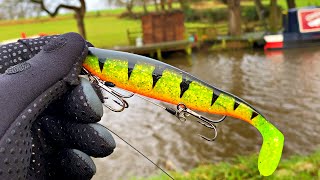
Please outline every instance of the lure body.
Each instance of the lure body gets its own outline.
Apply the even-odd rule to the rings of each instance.
[[[257,128],[263,137],[263,142],[258,161],[258,167],[261,174],[265,176],[271,175],[275,170],[280,160],[283,148],[284,138],[281,132],[269,122],[256,110],[245,101],[227,92],[221,90],[200,80],[193,76],[179,69],[164,63],[152,59],[137,55],[127,53],[108,50],[104,50],[95,48],[89,48],[89,54],[83,64],[84,68],[94,75],[107,82],[112,82],[118,87],[145,96],[173,104],[177,104],[182,103],[191,109],[214,114],[218,114],[230,116],[240,119],[247,122]]]

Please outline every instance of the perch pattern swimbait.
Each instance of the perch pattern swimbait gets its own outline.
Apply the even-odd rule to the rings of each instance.
[[[245,101],[227,92],[221,90],[200,80],[193,76],[179,69],[165,63],[141,56],[128,53],[109,50],[105,50],[96,48],[89,48],[89,54],[82,66],[92,74],[107,82],[111,82],[120,88],[142,95],[172,104],[177,104],[182,103],[191,109],[209,113],[230,116],[243,120],[257,128],[263,137],[263,141],[258,160],[258,168],[262,176],[268,176],[272,174],[277,167],[281,157],[284,142],[284,138],[283,134],[255,109]]]

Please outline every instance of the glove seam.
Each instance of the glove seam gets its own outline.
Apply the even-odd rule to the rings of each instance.
[[[76,61],[72,66],[71,71],[70,69],[69,73],[62,79],[66,82],[71,85],[76,85],[80,84],[80,82],[79,77],[75,77],[75,76],[80,74],[82,68],[82,63],[83,63],[85,56],[88,52],[88,48],[85,42],[84,45],[81,53],[78,57]],[[81,64],[81,65],[79,65],[79,61]],[[86,41],[82,41],[84,42]]]

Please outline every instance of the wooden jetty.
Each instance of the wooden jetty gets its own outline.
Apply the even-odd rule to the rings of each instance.
[[[239,48],[258,47],[263,47],[264,43],[265,43],[263,38],[265,33],[266,32],[261,31],[259,32],[257,32],[243,33],[240,37],[227,35],[219,35],[214,38],[206,40],[207,43],[208,41],[211,45],[212,43],[211,50],[231,49]]]

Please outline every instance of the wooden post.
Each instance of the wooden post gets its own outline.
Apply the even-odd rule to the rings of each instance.
[[[223,49],[226,49],[227,45],[226,44],[226,39],[222,39],[222,44],[221,44]]]
[[[192,49],[191,45],[187,45],[189,46],[186,46],[185,51],[188,56],[190,56],[192,53]]]
[[[161,49],[159,48],[155,51],[157,51],[157,59],[161,61],[163,60],[162,54],[161,53]]]

